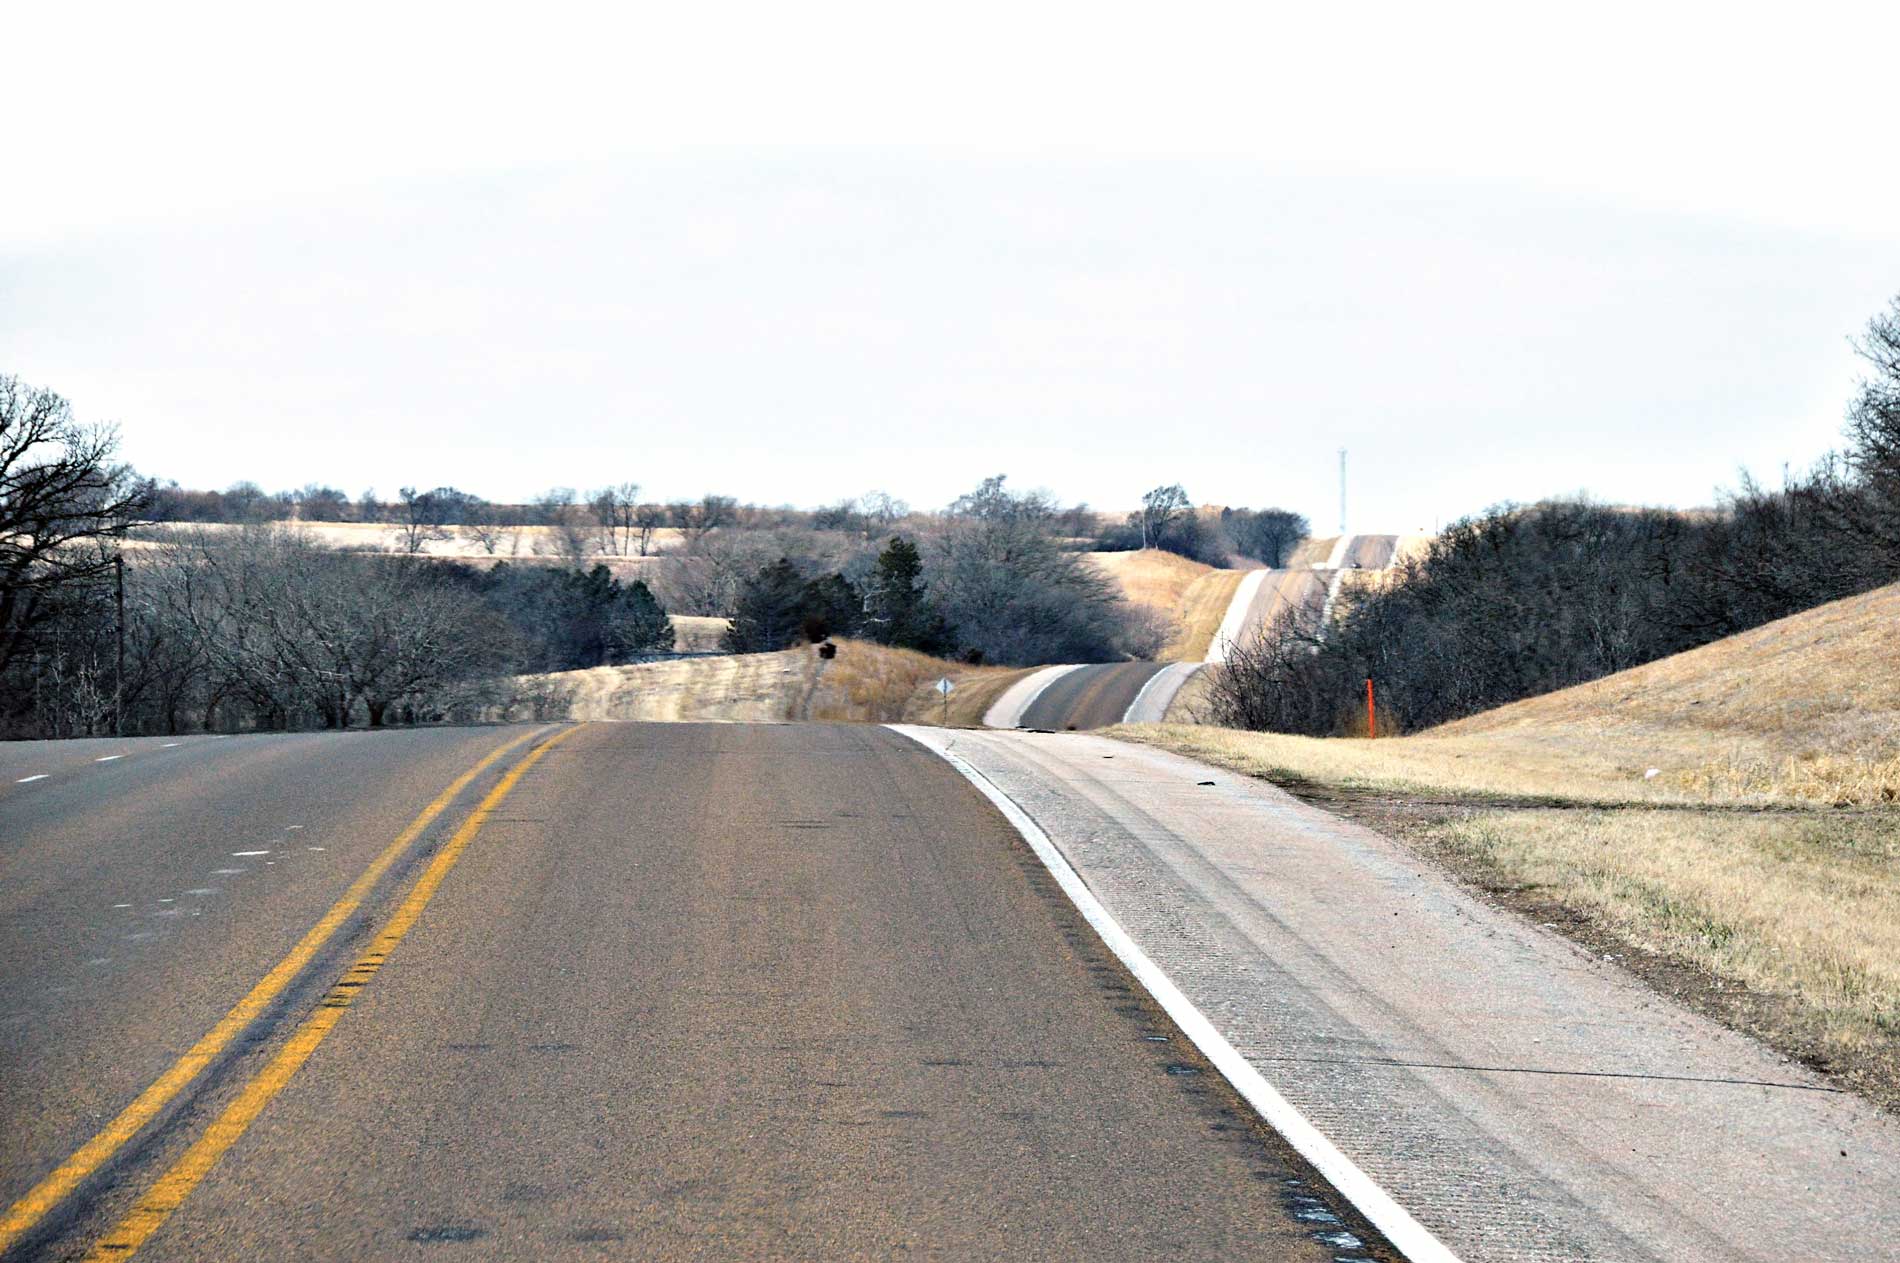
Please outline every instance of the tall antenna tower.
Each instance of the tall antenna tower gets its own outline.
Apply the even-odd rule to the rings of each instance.
[[[1339,491],[1340,499],[1339,522],[1339,532],[1342,536],[1347,533],[1347,449],[1342,447],[1339,451]]]

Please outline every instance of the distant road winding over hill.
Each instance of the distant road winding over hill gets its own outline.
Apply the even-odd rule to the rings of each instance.
[[[1197,565],[1165,554],[1150,560],[1147,553],[1119,554],[1102,568],[1119,577],[1168,574],[1181,607],[1173,611],[1185,630],[1164,656],[1177,661],[1087,664],[1045,668],[1010,690],[984,716],[987,727],[1087,730],[1125,722],[1161,722],[1201,665],[1224,661],[1231,646],[1245,642],[1258,628],[1292,607],[1324,608],[1352,570],[1381,571],[1392,565],[1405,537],[1389,535],[1350,535],[1308,542],[1295,552],[1295,564],[1283,569],[1225,571],[1201,567],[1199,575],[1188,571]],[[1216,626],[1206,601],[1211,593],[1225,597],[1224,613]],[[1132,599],[1154,594],[1130,589]]]

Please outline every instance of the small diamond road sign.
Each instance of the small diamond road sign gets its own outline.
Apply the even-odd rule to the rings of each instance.
[[[942,695],[946,697],[952,692],[955,686],[949,678],[945,677],[939,679],[934,688]]]

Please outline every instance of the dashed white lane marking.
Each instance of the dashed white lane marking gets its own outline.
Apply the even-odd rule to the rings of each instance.
[[[100,763],[117,760],[126,756],[122,754],[113,754],[115,755],[102,756],[95,759],[95,763]]]
[[[948,748],[900,725],[886,725],[942,757],[982,793],[1016,829],[1106,945],[1241,1096],[1412,1263],[1461,1263],[1457,1256],[1327,1138],[1247,1060],[1141,948],[1098,899],[1035,820],[976,767]]]
[[[86,962],[89,966],[100,966],[111,963],[113,958],[109,957],[100,957],[91,959]]]
[[[312,852],[321,852],[326,850],[326,848],[322,846],[307,846],[306,849]]]
[[[160,748],[173,748],[178,746],[183,743],[177,742],[168,742],[162,744]]]
[[[294,831],[303,829],[305,827],[299,823],[295,825],[290,825],[285,827],[287,831]]]
[[[216,870],[212,870],[212,875],[240,875],[248,870],[241,868],[223,868]]]
[[[130,903],[118,903],[111,906],[115,909],[126,909],[134,906]]]
[[[230,853],[235,857],[254,857],[267,855],[271,853],[268,849],[261,849],[257,850],[249,850]]]
[[[175,898],[171,898],[161,898],[156,901],[163,904],[175,902]]]
[[[16,783],[22,784],[37,781],[43,779],[47,779],[50,774],[35,774],[17,779]]]
[[[196,888],[183,892],[189,896],[208,896],[218,893],[217,888]]]

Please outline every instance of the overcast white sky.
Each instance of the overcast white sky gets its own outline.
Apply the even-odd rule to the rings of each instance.
[[[1414,529],[1498,502],[1584,489],[1606,500],[1703,504],[1744,465],[1771,476],[1834,445],[1856,370],[1845,340],[1900,289],[1900,169],[1886,152],[1900,5],[1721,5],[1123,6],[788,6],[28,6],[9,13],[0,96],[10,187],[0,202],[0,369],[64,392],[84,418],[117,420],[140,469],[194,486],[455,484],[499,500],[631,478],[662,499],[713,491],[809,505],[877,487],[934,507],[992,471],[1098,505],[1127,505],[1155,482],[1180,480],[1201,501],[1289,505],[1331,525],[1337,447],[1352,449],[1353,529]]]

